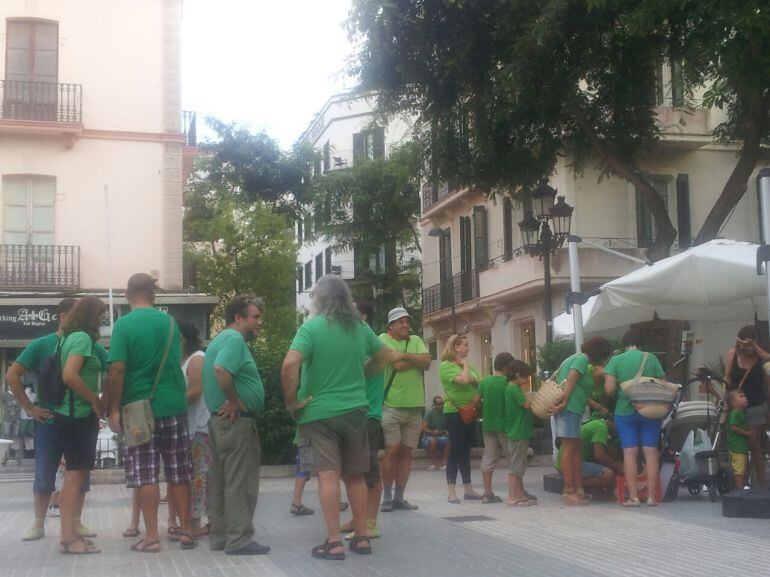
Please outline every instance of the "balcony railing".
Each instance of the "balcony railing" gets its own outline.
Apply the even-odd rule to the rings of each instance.
[[[183,132],[185,136],[185,145],[189,147],[193,147],[197,146],[197,114],[193,111],[183,111]]]
[[[455,306],[479,297],[479,276],[477,268],[461,272],[449,279],[445,279],[438,284],[422,290],[422,302],[423,316],[451,307],[454,301]]]
[[[80,284],[80,246],[40,245],[30,245],[0,245],[0,287],[27,288],[79,289]]]
[[[442,199],[460,189],[454,182],[446,182],[448,183],[436,184],[431,184],[429,183],[423,184],[422,190],[423,196],[423,212]]]
[[[25,120],[67,123],[82,123],[82,86],[78,84],[67,84],[31,81],[0,80],[0,119],[13,120]]]

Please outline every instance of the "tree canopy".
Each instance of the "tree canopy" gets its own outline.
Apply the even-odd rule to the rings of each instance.
[[[664,56],[686,57],[700,45],[712,46],[731,41],[739,31],[699,25],[711,12],[696,8],[697,0],[672,2],[617,0],[474,0],[356,0],[350,23],[353,33],[359,35],[361,49],[351,69],[360,77],[363,88],[379,91],[379,105],[385,113],[406,110],[417,113],[417,134],[425,150],[434,178],[476,186],[486,190],[522,194],[553,170],[560,154],[569,153],[573,169],[579,172],[587,161],[597,161],[603,173],[622,176],[638,189],[656,221],[657,236],[649,254],[656,259],[666,255],[677,234],[661,197],[637,167],[639,157],[652,149],[662,130],[656,120],[656,70]],[[718,77],[715,70],[728,64],[719,59],[716,64],[697,73],[695,64],[687,66],[687,77],[702,82]],[[739,6],[740,2],[707,1],[715,11],[720,4]],[[718,54],[701,50],[699,64]],[[682,11],[677,17],[672,6]]]

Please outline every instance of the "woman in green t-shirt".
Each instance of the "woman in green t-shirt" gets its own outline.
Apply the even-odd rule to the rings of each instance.
[[[477,372],[468,362],[469,344],[465,336],[455,334],[450,336],[442,352],[440,370],[440,379],[445,394],[444,415],[449,438],[449,451],[446,469],[446,475],[448,486],[448,502],[456,504],[460,502],[455,491],[458,469],[461,475],[464,487],[464,499],[469,500],[477,500],[482,497],[472,489],[470,470],[470,450],[476,423],[464,424],[458,412],[460,408],[473,402],[480,379]]]
[[[98,382],[101,364],[96,355],[94,345],[99,336],[99,326],[106,307],[98,297],[88,296],[82,298],[73,306],[62,326],[63,336],[59,342],[63,381],[67,388],[63,403],[54,409],[54,427],[61,442],[66,469],[63,485],[60,491],[61,554],[89,554],[101,552],[93,544],[82,539],[77,532],[76,506],[81,489],[87,474],[94,466],[100,416],[104,415],[104,405],[98,393]]]
[[[612,350],[608,341],[600,336],[586,340],[581,347],[581,353],[570,356],[564,361],[557,372],[556,379],[559,383],[565,382],[563,399],[551,408],[554,415],[555,428],[554,435],[560,439],[562,453],[561,468],[564,479],[564,505],[586,505],[588,501],[582,488],[581,459],[581,421],[590,396],[595,387],[595,379],[601,375],[603,367]]]

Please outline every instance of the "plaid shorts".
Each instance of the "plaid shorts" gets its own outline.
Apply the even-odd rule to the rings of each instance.
[[[162,456],[166,483],[173,484],[185,483],[192,481],[192,466],[186,414],[177,416],[155,419],[155,430],[151,440],[145,444],[125,449],[124,456],[124,463],[127,487],[134,488],[159,483],[160,460]]]

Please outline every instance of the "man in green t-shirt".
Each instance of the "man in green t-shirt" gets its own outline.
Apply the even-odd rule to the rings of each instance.
[[[380,335],[380,340],[391,349],[404,353],[404,360],[387,366],[383,382],[391,384],[384,399],[382,426],[385,440],[385,451],[382,461],[382,474],[384,490],[381,511],[388,512],[395,510],[414,510],[418,507],[409,503],[403,496],[411,470],[412,451],[418,446],[422,421],[422,413],[425,407],[424,373],[430,366],[431,358],[427,348],[419,335],[410,335],[411,329],[409,313],[402,306],[391,310],[388,315],[387,332]]]
[[[28,345],[9,368],[5,376],[10,390],[23,410],[35,420],[35,474],[33,489],[35,519],[33,527],[24,534],[23,541],[31,541],[41,539],[45,536],[44,524],[51,495],[55,489],[55,478],[63,453],[63,448],[52,424],[53,408],[39,401],[34,405],[27,395],[21,378],[28,372],[33,373],[38,372],[47,358],[54,354],[62,332],[61,328],[66,316],[77,300],[73,298],[65,298],[58,303],[57,312],[59,325],[57,332],[37,338]],[[76,504],[76,520],[79,524],[86,493],[90,488],[90,472],[86,477],[79,499]],[[78,532],[81,536],[90,537],[96,535],[91,530],[81,524]],[[97,351],[105,352],[101,345],[97,345]]]
[[[482,498],[482,504],[501,503],[502,499],[494,494],[492,487],[492,481],[493,473],[497,465],[508,458],[508,437],[506,431],[506,418],[505,393],[508,387],[507,369],[515,359],[510,353],[502,352],[495,357],[493,365],[493,374],[482,379],[478,387],[474,403],[483,403],[483,428],[484,450],[481,463],[484,491]]]
[[[422,422],[422,431],[430,463],[427,470],[444,470],[448,454],[449,444],[448,432],[446,428],[446,417],[443,412],[444,404],[444,399],[440,396],[435,396],[432,402],[432,408],[425,412]]]
[[[264,389],[262,380],[247,343],[254,340],[262,324],[263,300],[251,295],[237,295],[225,308],[226,329],[218,334],[206,350],[203,371],[203,392],[205,403],[212,416],[209,422],[213,459],[208,472],[208,512],[210,524],[210,548],[232,555],[257,555],[269,553],[270,547],[253,541],[254,531],[253,518],[257,505],[261,451],[256,418],[264,409]]]
[[[139,501],[146,528],[146,537],[135,544],[131,550],[139,552],[156,552],[160,550],[157,521],[157,513],[159,498],[159,455],[163,460],[166,480],[180,518],[181,531],[175,536],[183,549],[193,549],[196,545],[190,520],[190,482],[192,477],[187,419],[186,387],[180,364],[181,345],[178,327],[170,316],[154,308],[156,282],[150,275],[139,273],[130,276],[125,294],[132,312],[119,318],[113,328],[108,356],[109,370],[109,420],[112,431],[121,432],[121,407],[136,401],[150,399],[156,428],[148,443],[126,448],[124,463],[128,488],[138,488]]]
[[[608,450],[610,432],[614,429],[612,422],[598,417],[585,423],[581,427],[581,461],[582,487],[587,492],[597,496],[597,490],[606,495],[611,495],[615,484],[616,475],[623,476],[623,464],[612,456]],[[555,462],[555,468],[561,472],[561,463],[562,451],[560,447]]]
[[[367,424],[368,404],[366,378],[382,372],[385,365],[403,359],[403,354],[394,352],[383,344],[366,324],[362,322],[353,304],[349,288],[342,279],[334,275],[326,275],[318,281],[314,290],[312,307],[316,313],[299,328],[285,357],[281,371],[281,380],[286,409],[299,423],[297,442],[300,449],[311,447],[313,463],[302,463],[302,469],[312,465],[318,474],[321,503],[327,534],[326,542],[312,549],[313,557],[327,559],[343,559],[345,555],[340,539],[339,511],[340,477],[344,480],[353,516],[355,536],[350,542],[350,549],[359,553],[369,553],[371,549],[366,522],[367,487],[364,476],[370,469]],[[301,459],[309,451],[300,451]]]

